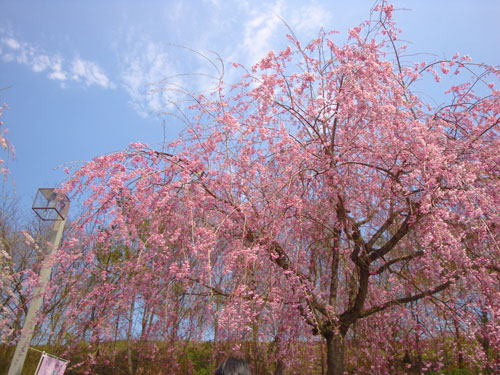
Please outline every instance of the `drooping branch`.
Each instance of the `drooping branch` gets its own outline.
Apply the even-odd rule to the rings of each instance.
[[[231,295],[230,294],[225,292],[213,285],[210,285],[203,282],[197,278],[187,277],[185,279],[193,282],[209,290],[211,293],[225,297],[229,297]]]
[[[305,285],[304,290],[309,291],[307,298],[309,304],[312,311],[318,311],[328,319],[330,315],[325,305],[319,302],[306,284],[307,283],[312,284],[311,279],[292,267],[289,259],[286,253],[279,243],[275,241],[267,241],[264,239],[258,239],[250,229],[247,229],[245,240],[249,246],[254,243],[259,243],[259,245],[267,247],[270,251],[269,257],[271,261],[283,270],[286,277],[292,274],[296,277],[301,285]]]

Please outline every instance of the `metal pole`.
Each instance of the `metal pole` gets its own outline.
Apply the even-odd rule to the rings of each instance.
[[[38,363],[37,367],[35,371],[35,375],[38,374],[39,369],[45,356],[45,350],[44,352],[43,350],[42,355]]]
[[[17,344],[14,356],[9,370],[8,375],[20,375],[34,331],[37,314],[42,304],[45,292],[52,270],[52,265],[49,264],[41,270],[39,286],[35,289],[22,330],[20,339]],[[65,224],[65,220],[59,220],[54,222],[54,224],[48,240],[48,255],[47,259],[51,259],[56,252],[59,246]]]

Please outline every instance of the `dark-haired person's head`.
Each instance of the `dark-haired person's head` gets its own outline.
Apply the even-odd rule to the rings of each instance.
[[[223,362],[221,364],[216,370],[215,375],[251,375],[250,368],[248,364],[245,360],[239,358],[233,357],[229,357]]]

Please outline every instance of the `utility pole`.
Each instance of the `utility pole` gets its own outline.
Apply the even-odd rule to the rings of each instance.
[[[40,188],[37,193],[33,206],[35,212],[43,221],[54,221],[52,229],[47,242],[47,254],[45,259],[51,260],[56,253],[60,243],[66,220],[66,216],[69,209],[69,199],[64,195],[57,192],[52,188]],[[21,375],[22,370],[35,328],[37,315],[43,302],[44,295],[49,281],[53,265],[49,263],[43,266],[40,272],[39,284],[35,289],[21,333],[9,370],[8,375]]]

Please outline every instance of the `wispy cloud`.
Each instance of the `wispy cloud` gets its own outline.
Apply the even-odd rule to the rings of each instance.
[[[171,42],[178,40],[196,51],[179,49],[157,39],[147,32],[140,32],[129,25],[116,39],[116,51],[119,62],[112,72],[113,82],[97,62],[87,60],[78,55],[71,58],[64,54],[45,50],[38,46],[20,39],[11,33],[0,28],[0,59],[6,62],[22,64],[52,80],[58,81],[63,86],[74,84],[107,88],[117,87],[126,91],[133,109],[142,116],[169,109],[173,103],[179,104],[185,98],[184,89],[192,93],[212,90],[219,73],[216,66],[219,58],[206,50],[220,52],[221,61],[239,62],[248,67],[256,63],[273,48],[284,48],[284,36],[287,32],[283,19],[302,40],[316,36],[320,28],[328,23],[331,17],[329,10],[314,0],[306,2],[282,0],[267,0],[256,2],[244,0],[229,4],[219,0],[205,0],[195,7],[190,2],[178,1],[167,5],[164,15]],[[225,70],[226,83],[240,79],[240,70],[232,70],[228,63]],[[189,37],[190,26],[185,24],[186,13],[198,25],[193,39]],[[206,53],[207,58],[200,57],[197,52]]]
[[[122,63],[120,77],[121,83],[129,95],[131,105],[143,117],[152,113],[172,110],[174,105],[182,107],[185,100],[190,101],[190,97],[199,93],[213,90],[214,84],[218,78],[218,73],[213,61],[209,58],[204,56],[201,51],[193,50],[187,47],[168,44],[152,40],[144,35],[134,33],[128,38],[127,45],[120,56]]]
[[[284,5],[282,0],[279,0],[274,3],[269,5],[264,9],[257,7],[250,12],[250,18],[244,23],[244,34],[243,43],[239,49],[239,53],[243,54],[245,58],[253,63],[257,62],[260,58],[264,57],[271,47],[271,41],[276,32],[277,29],[281,22],[279,17],[283,12]]]
[[[38,73],[45,72],[49,79],[60,81],[63,86],[70,82],[73,82],[87,86],[96,85],[107,89],[116,87],[96,63],[81,58],[77,56],[72,59],[65,59],[58,53],[49,53],[34,45],[20,40],[11,35],[5,35],[0,37],[0,56],[4,62],[13,62],[30,67],[33,71]]]
[[[329,24],[332,18],[331,12],[323,5],[312,3],[307,3],[297,8],[290,9],[289,20],[291,28],[297,30],[298,32],[306,34],[310,37],[316,36],[322,26],[324,27]]]
[[[130,102],[134,109],[142,116],[171,109],[173,103],[182,105],[185,89],[191,93],[212,90],[219,73],[214,65],[218,65],[218,56],[212,55],[207,49],[220,52],[222,60],[238,62],[248,66],[255,64],[273,48],[286,48],[279,41],[287,32],[284,21],[301,37],[310,38],[315,37],[320,29],[329,22],[330,14],[327,9],[319,5],[314,1],[292,5],[285,0],[276,0],[261,2],[240,1],[237,5],[224,3],[217,0],[205,0],[203,11],[212,16],[203,18],[198,12],[189,15],[198,21],[203,32],[192,39],[193,51],[179,49],[173,46],[153,39],[146,34],[134,29],[128,29],[125,44],[118,49],[122,65],[120,69],[120,82],[130,96]],[[174,32],[183,29],[182,21],[184,13],[194,11],[184,2],[169,4],[166,19],[172,26]],[[239,79],[241,72],[226,68],[224,79],[228,82]],[[228,47],[218,50],[221,40],[225,41]],[[205,53],[207,58],[200,56]]]
[[[127,48],[127,52],[123,57],[123,63],[121,77],[122,84],[130,96],[132,106],[140,115],[145,116],[150,113],[158,111],[167,106],[170,102],[175,101],[177,96],[176,87],[182,87],[182,81],[180,77],[176,77],[176,70],[171,62],[173,59],[169,55],[165,47],[160,43],[142,40],[143,41],[136,41]]]
[[[246,64],[254,64],[267,55],[270,49],[284,47],[278,42],[287,32],[285,24],[302,40],[316,37],[320,29],[330,23],[332,17],[331,12],[324,6],[314,1],[306,2],[303,4],[281,0],[275,0],[270,2],[254,3],[247,2],[242,5],[246,10],[242,15],[241,25],[243,30],[242,42],[234,52],[231,57],[237,61]],[[225,9],[227,13],[232,9]]]

